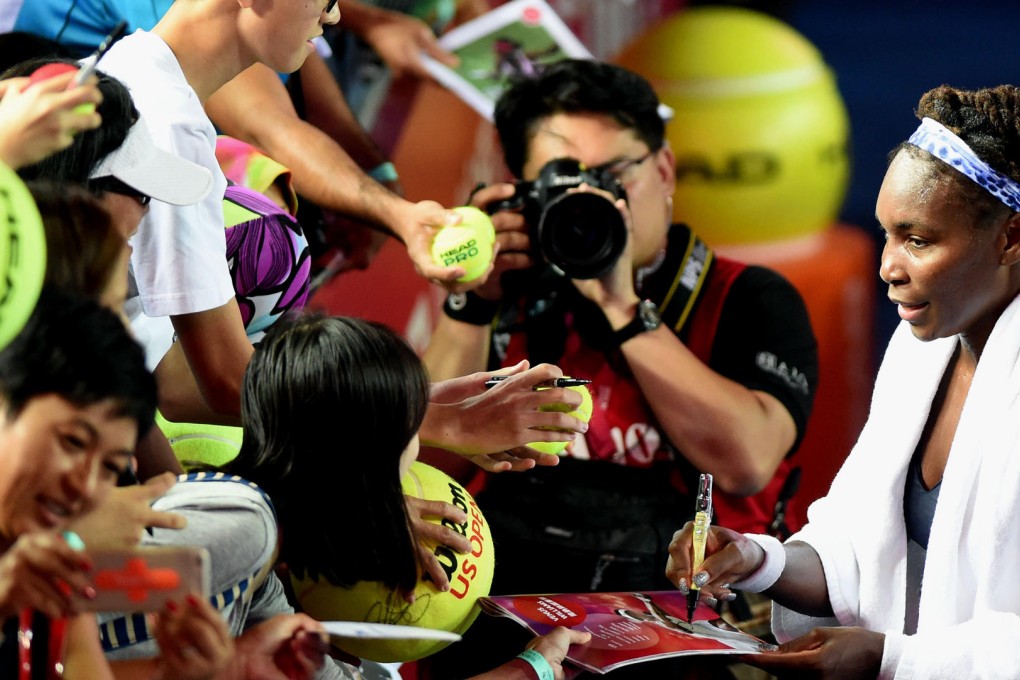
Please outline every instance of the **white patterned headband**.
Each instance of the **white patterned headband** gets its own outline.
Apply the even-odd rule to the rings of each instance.
[[[948,164],[983,188],[1012,210],[1016,212],[1020,211],[1020,184],[994,169],[978,157],[968,145],[954,133],[933,119],[924,116],[919,127],[909,138],[908,143],[923,149]]]

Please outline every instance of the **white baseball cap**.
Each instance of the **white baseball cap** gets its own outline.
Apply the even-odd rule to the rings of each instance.
[[[214,184],[213,175],[209,169],[175,155],[157,147],[143,119],[139,118],[132,126],[123,144],[104,158],[92,172],[90,179],[112,176],[142,194],[166,203],[182,206],[197,203],[208,195]]]

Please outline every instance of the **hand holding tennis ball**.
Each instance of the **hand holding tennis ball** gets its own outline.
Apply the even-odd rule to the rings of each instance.
[[[464,268],[465,272],[457,281],[468,282],[476,280],[486,272],[492,259],[495,240],[495,231],[489,216],[477,208],[469,206],[463,206],[452,209],[462,217],[460,223],[445,226],[437,232],[431,247],[432,258],[437,265],[442,267],[459,266]]]
[[[591,417],[593,405],[591,395],[586,386],[580,385],[565,388],[582,394],[582,403],[575,409],[571,410],[571,406],[556,403],[543,406],[538,410],[545,411],[559,411],[566,412],[571,416],[588,423]],[[556,442],[534,442],[527,444],[528,447],[545,454],[562,455],[570,442],[558,441]],[[550,389],[542,387],[538,390]]]
[[[29,86],[54,77],[73,72],[78,73],[78,67],[72,64],[60,62],[56,62],[43,65],[34,71],[29,78]],[[83,103],[73,108],[74,113],[87,114],[95,112],[97,106],[92,103]],[[75,87],[73,80],[68,89]]]

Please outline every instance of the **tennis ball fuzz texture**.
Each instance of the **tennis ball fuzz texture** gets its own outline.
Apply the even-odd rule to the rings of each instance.
[[[586,386],[581,385],[566,388],[582,394],[582,402],[576,409],[572,410],[566,404],[551,404],[541,407],[540,411],[562,411],[587,423],[591,419],[593,405],[591,395]],[[570,442],[534,442],[527,444],[528,447],[545,454],[562,455]]]
[[[456,280],[460,282],[470,282],[480,277],[486,270],[492,258],[495,239],[495,232],[490,217],[478,209],[467,205],[452,209],[462,217],[461,223],[446,226],[439,230],[434,239],[431,250],[433,261],[441,267],[459,266],[465,268],[465,274]]]

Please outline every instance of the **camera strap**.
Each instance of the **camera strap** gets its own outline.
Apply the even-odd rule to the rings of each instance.
[[[689,318],[702,292],[714,259],[714,251],[690,229],[673,227],[682,239],[686,231],[686,242],[683,246],[684,254],[671,282],[659,305],[659,311],[664,323],[669,325],[676,333],[680,332]],[[670,249],[680,244],[670,243]]]
[[[722,312],[733,283],[746,268],[745,264],[723,257],[716,257],[710,247],[683,225],[674,225],[668,247],[673,254],[685,248],[677,270],[658,270],[648,277],[648,287],[640,292],[658,301],[662,318],[702,362],[709,365]],[[788,503],[796,488],[797,474],[790,460],[783,460],[776,474],[763,491],[753,496],[739,497],[719,491],[716,495],[715,502],[718,516],[732,522],[742,521],[741,530],[761,531],[771,524],[777,532],[782,531]],[[681,458],[681,477],[686,488],[692,488],[698,472]],[[666,262],[677,261],[667,255]],[[706,286],[710,274],[712,283]]]

